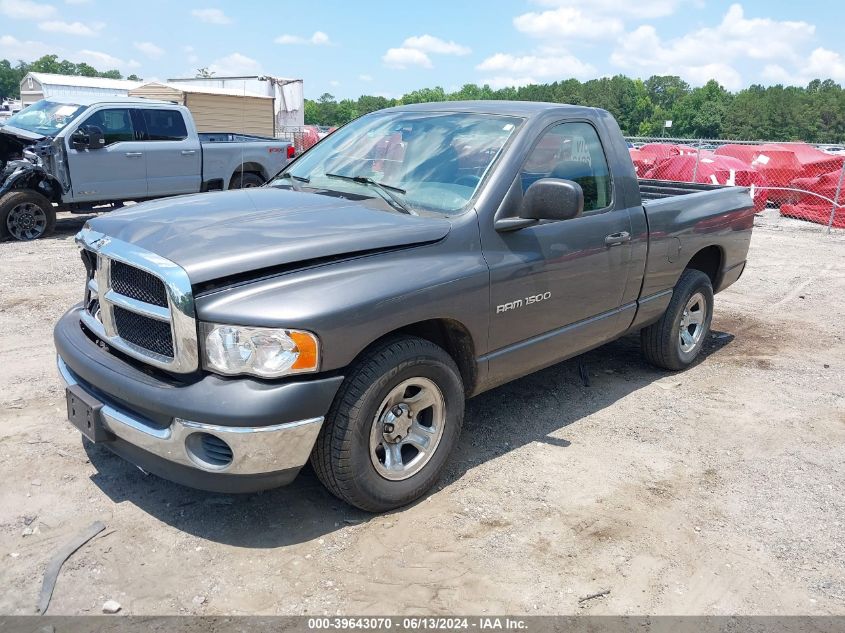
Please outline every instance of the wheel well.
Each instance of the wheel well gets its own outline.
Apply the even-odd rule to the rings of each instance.
[[[254,162],[245,162],[236,168],[236,169],[232,175],[232,179],[233,178],[242,172],[250,172],[255,173],[260,176],[263,180],[267,181],[267,177],[261,164]]]
[[[462,323],[451,319],[432,319],[407,325],[388,334],[381,339],[400,334],[415,336],[429,341],[444,349],[454,360],[460,372],[465,392],[468,396],[473,392],[477,378],[477,367],[475,361],[474,344],[470,333]]]
[[[686,269],[693,269],[698,270],[708,275],[714,288],[717,286],[717,279],[720,273],[722,266],[723,255],[722,250],[717,246],[713,245],[705,248],[697,252],[687,264]]]

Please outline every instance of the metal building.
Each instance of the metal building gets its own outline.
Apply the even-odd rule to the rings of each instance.
[[[92,96],[126,96],[128,92],[144,83],[139,81],[119,80],[95,77],[62,75],[36,72],[30,72],[25,75],[20,85],[22,107],[28,106],[42,99],[52,97],[73,97],[77,95]]]

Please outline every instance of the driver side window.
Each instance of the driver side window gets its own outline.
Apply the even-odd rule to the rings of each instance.
[[[79,129],[83,129],[86,126],[95,126],[102,130],[105,140],[104,147],[119,142],[136,140],[134,128],[132,122],[130,110],[125,108],[115,108],[97,111],[89,117],[81,124]]]
[[[557,125],[546,131],[541,137],[526,160],[520,174],[524,193],[532,183],[543,178],[559,178],[573,181],[580,185],[584,194],[584,213],[607,208],[611,203],[611,182],[605,155],[597,132],[590,124],[582,122],[571,122]]]

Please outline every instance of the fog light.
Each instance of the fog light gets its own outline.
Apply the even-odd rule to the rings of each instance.
[[[199,467],[209,470],[220,470],[229,466],[233,459],[233,453],[231,447],[223,440],[218,437],[207,433],[200,432],[190,434],[185,441],[185,447],[188,455]]]

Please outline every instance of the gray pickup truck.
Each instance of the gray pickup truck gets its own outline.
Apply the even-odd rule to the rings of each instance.
[[[33,240],[50,233],[56,222],[54,203],[71,212],[105,211],[125,203],[196,192],[260,186],[279,171],[296,154],[291,141],[228,133],[197,133],[190,111],[185,106],[139,98],[101,97],[91,98],[52,98],[40,101],[12,116],[0,130],[0,239]]]
[[[621,131],[608,112],[590,108],[526,102],[451,102],[400,107],[369,114],[331,134],[262,188],[158,201],[90,220],[77,237],[87,274],[83,301],[66,312],[54,329],[59,371],[67,385],[68,419],[91,441],[102,444],[144,470],[193,487],[226,492],[253,491],[289,483],[308,461],[331,493],[364,510],[382,511],[412,502],[433,487],[461,433],[465,399],[633,332],[641,332],[644,358],[661,368],[679,371],[694,362],[707,339],[716,293],[735,282],[744,270],[753,223],[753,202],[746,188],[721,188],[644,201]],[[648,197],[666,195],[652,182]]]

